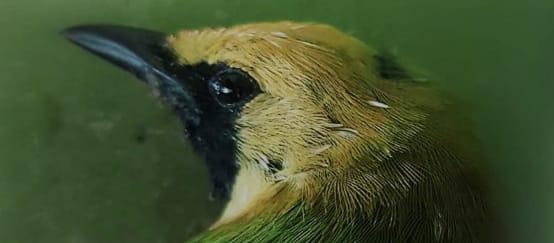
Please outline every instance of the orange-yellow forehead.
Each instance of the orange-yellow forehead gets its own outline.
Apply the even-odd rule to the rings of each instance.
[[[294,47],[294,44],[300,45],[312,45],[315,47],[333,49],[349,49],[356,48],[356,46],[364,48],[363,44],[351,37],[327,25],[306,23],[278,22],[274,23],[260,23],[243,25],[227,28],[208,29],[196,30],[187,30],[179,32],[169,37],[169,42],[179,55],[181,63],[194,64],[203,61],[220,61],[221,55],[226,50],[240,49],[242,50],[256,48],[269,44],[278,47]]]
[[[286,92],[307,84],[305,80],[312,80],[316,77],[329,79],[346,78],[352,74],[343,72],[354,72],[358,69],[367,70],[363,65],[371,64],[372,51],[365,46],[362,42],[327,25],[305,23],[277,22],[275,23],[262,23],[242,25],[228,28],[189,30],[182,31],[169,37],[168,42],[177,54],[180,63],[193,65],[200,62],[215,63],[221,62],[233,67],[243,69],[260,82],[262,88],[272,85],[277,78],[281,81],[278,88]],[[293,88],[287,91],[287,86]]]
[[[282,47],[292,47],[296,44],[300,45],[312,45],[315,47],[339,50],[344,51],[350,55],[357,55],[361,53],[367,54],[367,49],[365,45],[358,40],[328,25],[308,23],[278,22],[273,23],[261,23],[241,25],[227,28],[223,28],[194,30],[185,30],[172,35],[168,38],[170,44],[180,56],[180,61],[189,64],[194,64],[203,61],[217,61],[217,54],[221,54],[222,51],[232,49],[243,49],[254,48],[260,45],[269,44]]]

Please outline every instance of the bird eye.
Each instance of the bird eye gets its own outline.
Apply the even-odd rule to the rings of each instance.
[[[209,89],[212,96],[224,107],[233,107],[238,104],[242,104],[250,99],[255,95],[259,88],[256,82],[247,74],[239,70],[233,69],[229,69],[217,73],[209,82]]]

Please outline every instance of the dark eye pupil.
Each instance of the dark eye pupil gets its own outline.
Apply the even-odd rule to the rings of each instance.
[[[228,70],[219,73],[215,75],[210,82],[210,90],[215,99],[221,104],[225,106],[231,106],[235,104],[243,102],[250,98],[254,93],[256,89],[256,84],[248,75],[237,70]]]

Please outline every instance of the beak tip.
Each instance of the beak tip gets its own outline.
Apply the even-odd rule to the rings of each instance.
[[[131,27],[112,25],[78,25],[67,28],[61,31],[61,35],[71,42],[91,53],[104,59],[134,74],[142,80],[145,76],[149,69],[162,69],[157,52],[161,47],[162,49],[165,42],[165,36],[163,33]]]
[[[65,29],[61,31],[61,35],[65,37],[68,40],[76,44],[81,46],[85,44],[93,39],[103,38],[106,34],[110,34],[109,33],[110,26],[98,25],[76,25],[78,26],[73,26]]]
[[[61,31],[61,35],[66,39],[71,42],[81,47],[87,47],[87,44],[94,35],[95,31],[93,26],[74,26],[65,29]]]
[[[60,34],[66,38],[67,39],[73,41],[82,31],[82,26],[72,26],[61,31]]]
[[[75,28],[72,27],[64,30],[60,33],[65,39],[75,44],[79,45],[80,36],[81,34],[79,30]]]

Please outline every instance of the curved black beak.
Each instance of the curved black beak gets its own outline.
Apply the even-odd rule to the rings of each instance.
[[[130,27],[107,25],[85,25],[68,28],[63,33],[65,37],[77,45],[106,60],[134,74],[140,79],[145,81],[166,101],[171,104],[177,112],[181,119],[192,125],[199,122],[199,113],[192,96],[189,91],[182,85],[180,80],[173,74],[169,67],[174,65],[175,57],[171,50],[168,48],[165,34],[153,31]]]
[[[106,60],[136,75],[141,79],[145,79],[151,74],[158,72],[163,71],[162,56],[165,55],[164,50],[166,43],[164,34],[158,32],[130,27],[103,25],[88,25],[72,27],[67,29],[63,32],[66,38],[81,47]]]

